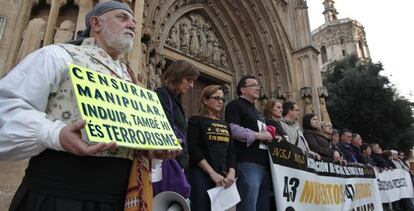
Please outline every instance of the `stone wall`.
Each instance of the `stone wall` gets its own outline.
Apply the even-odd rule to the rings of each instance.
[[[4,211],[9,209],[10,204],[11,200],[21,181],[23,176],[24,176],[24,171],[27,165],[28,161],[29,160],[24,160],[22,161],[11,162],[5,161],[0,161],[0,167],[1,171],[0,176],[0,210]]]
[[[19,12],[18,11],[20,5],[17,3],[20,1],[12,1],[0,0],[0,4],[3,6],[0,9],[0,16],[1,16],[5,17],[6,23],[5,22],[4,30],[2,36],[0,40],[0,79],[6,72],[5,67],[9,52],[12,41],[14,39],[15,35],[13,30],[16,26],[17,16],[15,15]]]

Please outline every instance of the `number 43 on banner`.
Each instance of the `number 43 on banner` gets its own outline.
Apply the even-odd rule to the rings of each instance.
[[[284,178],[284,184],[283,197],[286,197],[288,203],[289,202],[294,202],[296,197],[297,191],[297,189],[299,185],[299,179],[295,178],[291,178],[289,179],[286,175]]]

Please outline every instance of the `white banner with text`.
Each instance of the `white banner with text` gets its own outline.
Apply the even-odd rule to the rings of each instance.
[[[403,198],[414,198],[412,181],[409,172],[403,169],[396,169],[392,170],[385,170],[381,172],[376,170],[377,182],[380,194],[381,200],[384,203],[393,202]]]
[[[271,170],[277,208],[277,210],[288,211],[316,210],[320,211],[337,210],[350,211],[365,210],[369,211],[374,210],[382,210],[382,204],[375,171],[371,167],[365,166],[353,165],[343,166],[328,162],[320,161],[316,161],[303,155],[296,147],[286,142],[270,144],[269,150],[271,157]]]

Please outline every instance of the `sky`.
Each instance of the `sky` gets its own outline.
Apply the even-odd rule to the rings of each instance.
[[[337,15],[338,19],[347,18],[351,18],[356,20],[364,26],[371,57],[374,62],[382,62],[384,70],[381,75],[387,75],[391,82],[398,91],[398,93],[414,103],[414,0],[335,0],[335,7],[339,14]],[[308,9],[311,28],[312,31],[325,22],[322,12],[324,11],[323,0],[307,0]]]

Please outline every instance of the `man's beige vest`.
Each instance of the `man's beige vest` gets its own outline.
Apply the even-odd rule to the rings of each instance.
[[[94,71],[114,76],[122,79],[131,82],[130,74],[129,76],[126,65],[118,60],[114,61],[105,51],[95,45],[93,39],[89,38],[84,41],[81,46],[72,45],[70,44],[59,44],[59,46],[63,48],[71,55],[74,64],[82,66]],[[67,73],[60,83],[58,92],[49,96],[46,112],[51,120],[60,120],[67,124],[74,122],[82,118],[77,106],[75,96],[73,91],[70,77],[67,69]],[[108,151],[95,154],[95,156],[119,157],[132,159],[132,150],[126,148],[118,147],[115,152]],[[94,142],[90,142],[87,140],[85,131],[83,129],[82,134],[82,139],[90,145],[95,144]]]

